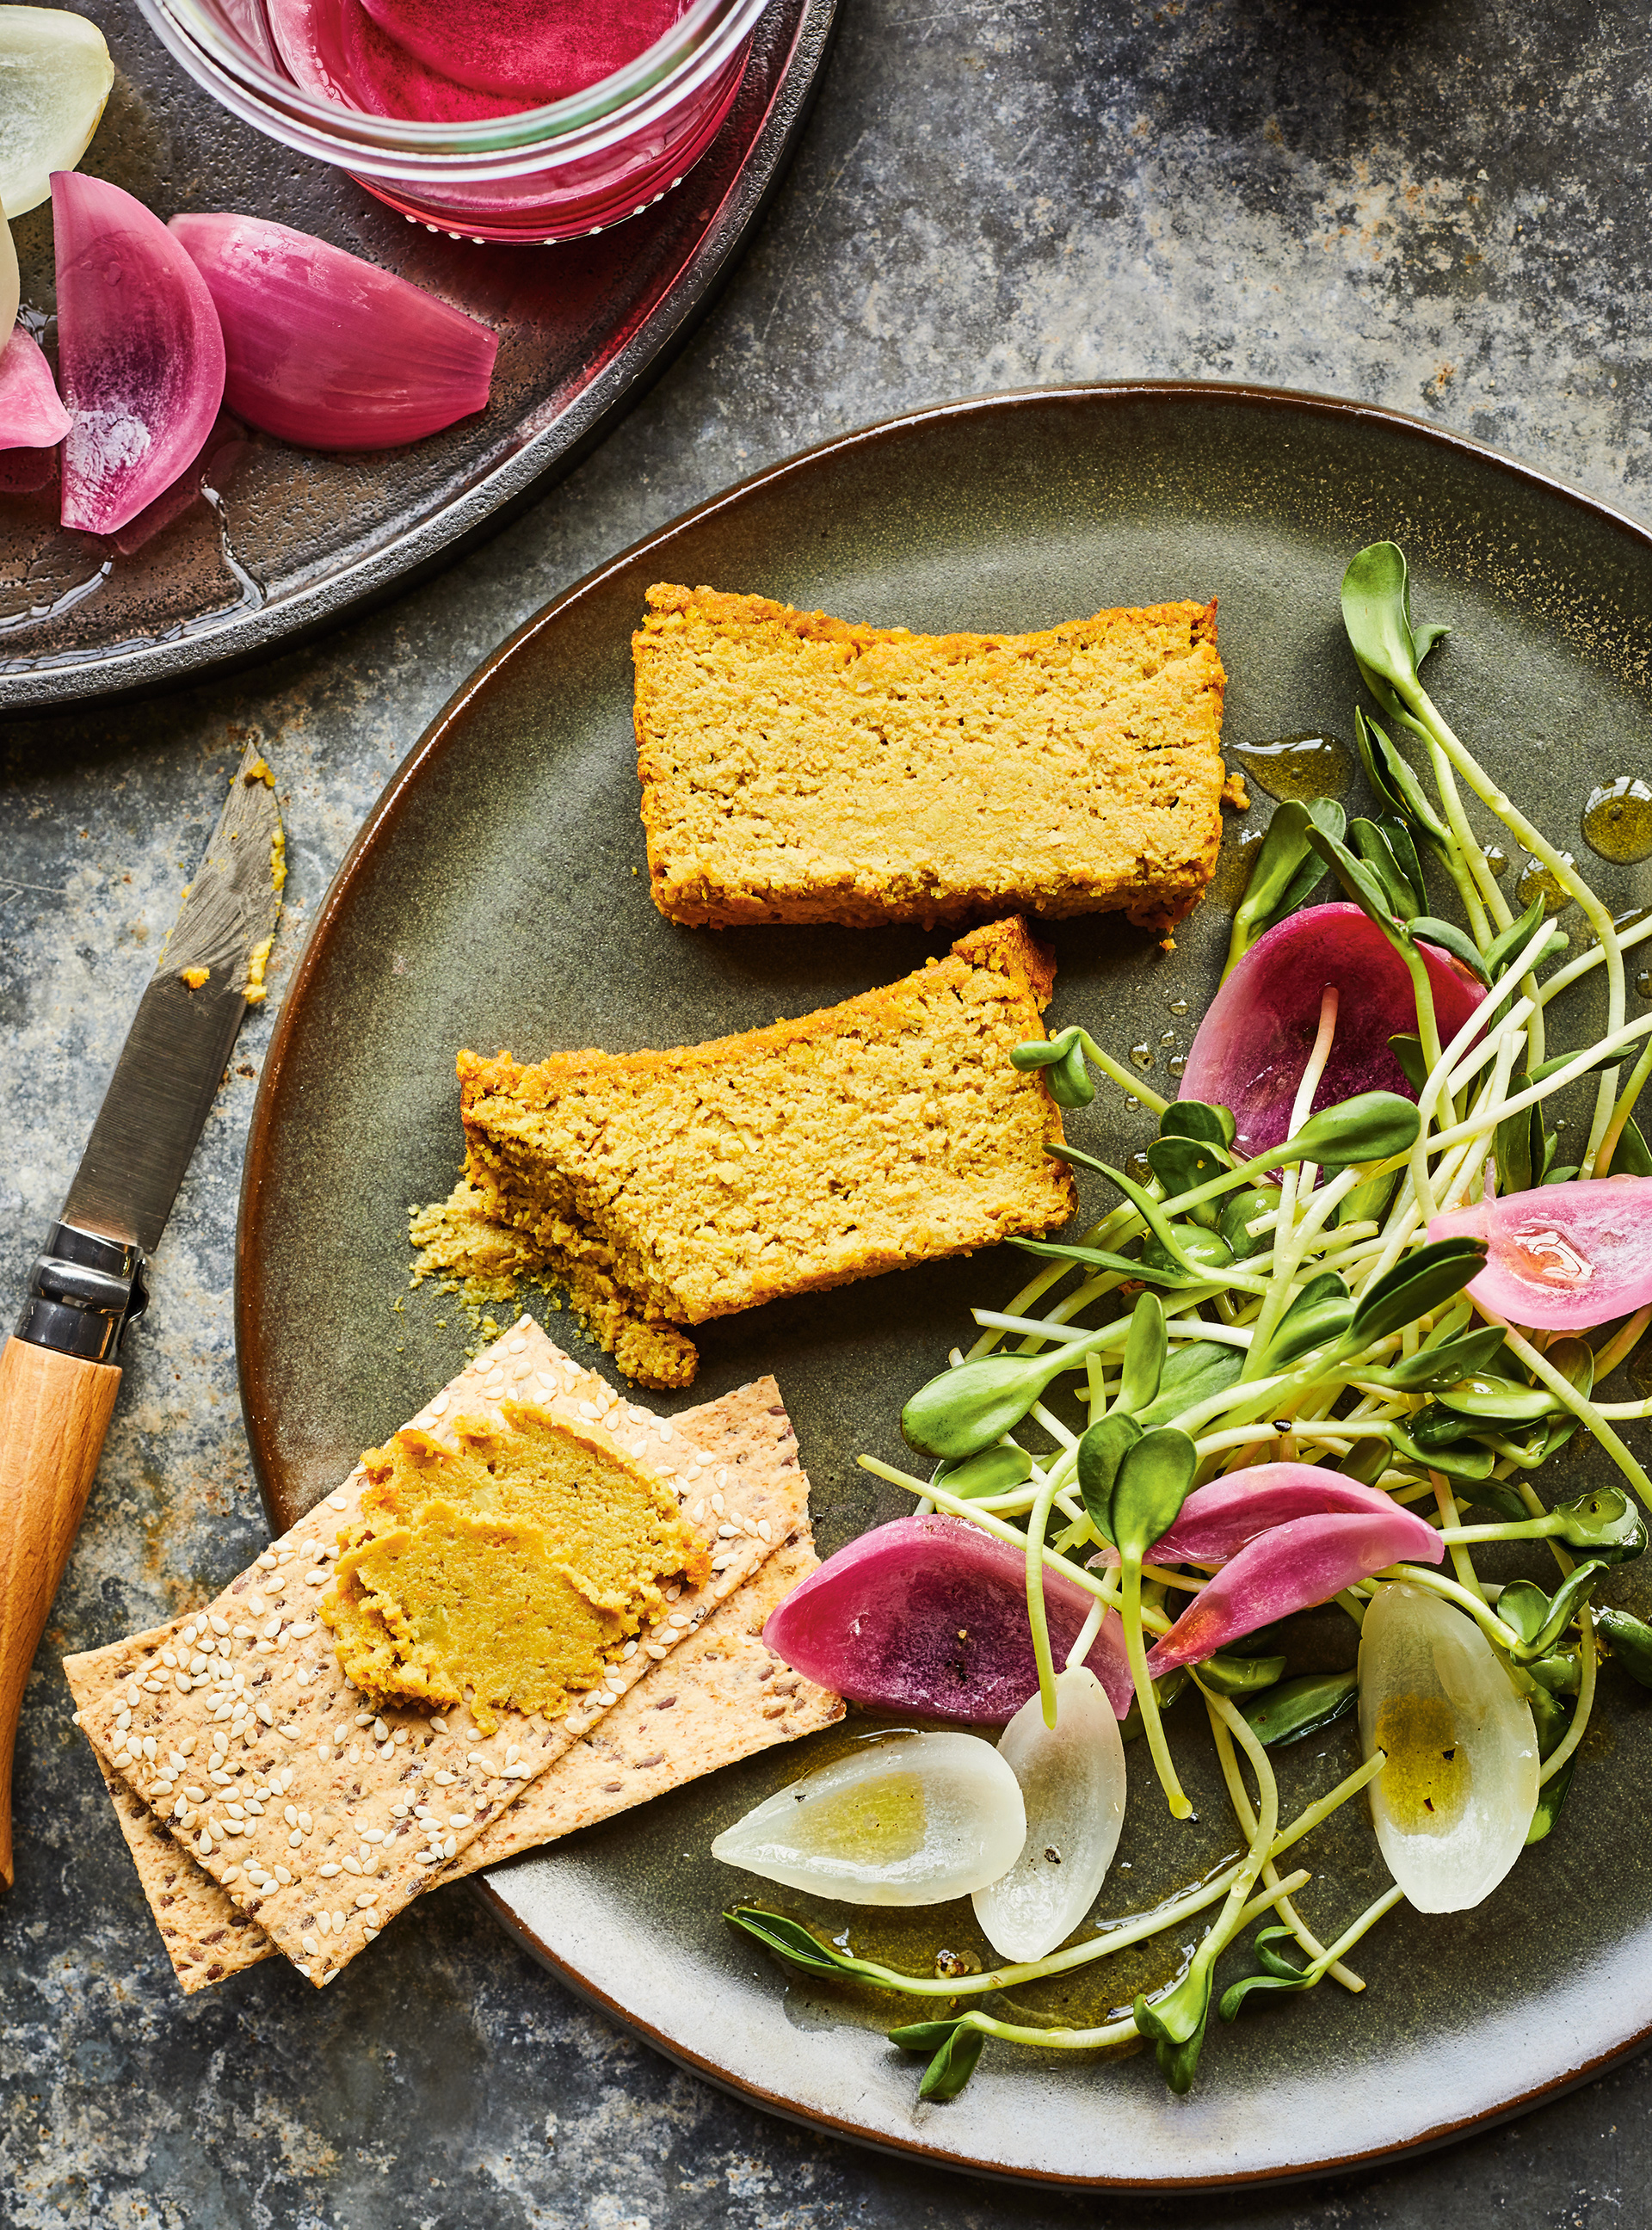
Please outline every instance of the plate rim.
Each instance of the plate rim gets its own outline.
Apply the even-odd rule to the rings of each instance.
[[[278,1101],[287,1072],[298,1014],[326,961],[362,878],[410,792],[454,742],[462,715],[502,668],[581,603],[708,519],[838,459],[915,435],[939,424],[992,419],[1011,410],[1082,407],[1119,410],[1146,401],[1211,409],[1254,408],[1352,425],[1372,424],[1496,470],[1525,487],[1579,509],[1628,540],[1652,564],[1652,526],[1624,509],[1478,440],[1411,414],[1356,399],[1244,382],[1140,378],[1003,390],[920,407],[836,435],[765,466],[658,527],[586,573],[517,627],[460,684],[390,778],[347,848],[321,900],[285,992],[261,1070],[248,1132],[236,1233],[234,1321],[239,1389],[255,1478],[273,1531],[283,1530],[299,1513],[284,1492],[266,1432],[268,1402],[256,1322],[263,1255],[260,1225]],[[1186,2192],[1300,2183],[1413,2157],[1501,2124],[1574,2089],[1652,2043],[1652,2022],[1614,2040],[1587,2059],[1495,2105],[1378,2147],[1272,2168],[1193,2177],[1076,2176],[1034,2167],[1002,2167],[915,2137],[909,2141],[770,2092],[668,2037],[552,1950],[516,1912],[488,1874],[472,1887],[498,1923],[565,1985],[673,2062],[772,2115],[891,2156],[1027,2188],[1120,2192]]]
[[[743,161],[717,207],[654,308],[559,414],[488,471],[393,538],[294,595],[201,629],[80,665],[61,661],[39,671],[0,671],[0,727],[7,722],[133,701],[169,689],[194,687],[288,652],[353,622],[484,544],[576,468],[667,370],[710,310],[752,240],[788,171],[816,98],[837,28],[841,0],[801,0],[791,49]]]

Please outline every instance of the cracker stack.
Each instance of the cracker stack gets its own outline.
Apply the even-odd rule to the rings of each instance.
[[[313,1607],[364,1483],[358,1469],[202,1612],[65,1662],[66,1674],[182,1986],[191,1992],[280,1950],[318,1988],[332,1979],[406,1904],[433,1885],[491,1865],[842,1716],[842,1701],[779,1666],[760,1641],[768,1611],[815,1566],[804,1477],[778,1386],[767,1377],[669,1422],[621,1400],[523,1318],[411,1421],[440,1437],[459,1416],[496,1419],[503,1399],[528,1400],[661,1475],[711,1550],[711,1578],[674,1599],[669,1620],[559,1718],[507,1713],[486,1740],[467,1711],[376,1713],[344,1678]]]

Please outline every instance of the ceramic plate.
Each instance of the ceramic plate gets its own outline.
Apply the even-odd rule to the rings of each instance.
[[[1438,429],[1349,403],[1236,388],[1127,385],[1003,396],[930,411],[852,435],[767,471],[616,560],[550,607],[476,673],[397,774],[339,873],[294,982],[265,1069],[248,1153],[239,1246],[238,1330],[246,1416],[272,1516],[283,1526],[458,1369],[471,1329],[456,1303],[407,1289],[406,1208],[446,1193],[461,1157],[454,1051],[671,1045],[771,1022],[899,976],[946,941],[903,931],[679,931],[649,899],[630,728],[630,633],[655,580],[752,590],[855,619],[932,630],[1032,628],[1118,603],[1217,597],[1230,758],[1267,768],[1252,746],[1307,732],[1348,736],[1357,680],[1339,621],[1338,581],[1354,549],[1391,533],[1412,555],[1419,612],[1455,627],[1429,673],[1442,703],[1552,835],[1581,851],[1577,813],[1592,782],[1649,764],[1652,538],[1631,521]],[[1361,1946],[1362,1999],[1329,1987],[1216,2028],[1191,2098],[1171,2100],[1146,2054],[1110,2066],[992,2046],[958,2102],[920,2109],[917,2068],[883,2040],[890,2011],[791,1981],[720,1920],[722,1905],[766,1887],[709,1859],[713,1834],[811,1760],[810,1747],[765,1756],[491,1875],[485,1896],[546,1964],[673,2057],[766,2104],[824,2129],[963,2168],[1076,2184],[1179,2187],[1305,2174],[1431,2143],[1578,2080],[1652,2030],[1652,1834],[1636,1791],[1652,1771],[1652,1699],[1610,1678],[1559,1828],[1478,1911],[1446,1920],[1404,1913]],[[1023,1261],[1009,1250],[862,1283],[703,1327],[698,1402],[771,1369],[797,1425],[824,1550],[904,1506],[855,1468],[859,1450],[899,1460],[898,1408],[965,1329],[970,1303],[1003,1305]],[[1081,1018],[1121,1052],[1139,1045],[1160,1085],[1215,983],[1240,837],[1270,809],[1262,790],[1229,835],[1220,881],[1167,955],[1114,918],[1057,923],[1054,1027]],[[1195,1876],[1232,1845],[1228,1816],[1191,1724],[1184,1736],[1199,1824],[1174,1829],[1141,1769],[1103,1910],[1114,1914]],[[1352,1807],[1312,1847],[1311,1922],[1334,1933],[1386,1883]],[[907,1917],[821,1906],[816,1916],[909,1969],[981,1945],[957,1906]],[[1164,1980],[1184,1950],[1175,1943],[1040,2003],[1082,2019]],[[1348,1725],[1281,1755],[1287,1808],[1326,1788],[1354,1762]],[[1118,1160],[1152,1130],[1108,1091],[1070,1134]],[[1603,893],[1627,904],[1630,871],[1600,869]],[[1648,1609],[1632,1566],[1612,1596]],[[566,1318],[550,1329],[600,1369]],[[1308,1622],[1299,1665],[1326,1642]]]
[[[590,241],[547,248],[461,244],[411,225],[343,174],[294,154],[235,119],[187,77],[128,7],[82,0],[105,30],[117,68],[114,92],[84,164],[169,216],[181,210],[252,210],[313,233],[418,283],[500,331],[501,344],[487,410],[406,449],[327,457],[261,438],[242,455],[216,511],[202,501],[137,551],[58,528],[57,484],[20,494],[16,454],[0,454],[0,714],[179,683],[270,652],[362,609],[485,536],[585,454],[688,333],[756,225],[802,128],[828,46],[837,0],[773,0],[757,28],[745,77],[728,119],[702,160],[658,208]],[[53,293],[49,205],[17,220],[23,304],[49,347]]]

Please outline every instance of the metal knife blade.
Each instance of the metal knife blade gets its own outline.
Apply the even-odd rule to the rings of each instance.
[[[259,751],[248,747],[215,830],[134,1017],[63,1208],[61,1223],[150,1253],[159,1240],[247,1009],[263,999],[262,970],[280,914],[285,872],[283,833],[272,777]]]

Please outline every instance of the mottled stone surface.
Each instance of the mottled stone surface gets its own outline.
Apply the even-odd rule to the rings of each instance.
[[[1029,0],[945,9],[932,0],[843,0],[842,33],[809,138],[758,244],[691,349],[578,476],[455,572],[345,635],[193,697],[0,732],[0,1016],[4,1028],[0,1304],[10,1317],[31,1253],[60,1199],[137,995],[248,728],[266,737],[287,796],[294,873],[276,994],[342,851],[384,777],[474,661],[540,603],[613,551],[767,460],[900,408],[995,387],[1146,373],[1263,380],[1378,399],[1491,441],[1634,510],[1646,509],[1648,225],[1643,113],[1652,39],[1633,0],[1346,4]],[[1315,2190],[1100,2204],[947,2180],[795,2131],[680,2075],[545,1979],[457,1887],[438,1894],[320,2000],[274,1964],[187,2004],[177,1997],[90,1761],[72,1729],[56,1658],[195,1602],[245,1562],[261,1537],[236,1395],[230,1317],[236,1183],[268,1013],[250,1022],[166,1235],[92,1506],[29,1689],[17,1769],[18,1880],[0,1911],[0,2220],[33,2230],[84,2224],[637,2230],[727,2223],[749,2230],[1093,2224],[1584,2226],[1635,2221],[1652,2164],[1652,2062],[1636,2062],[1555,2105],[1431,2158]]]

